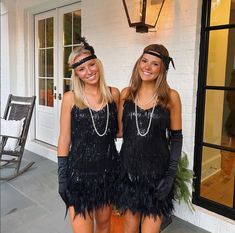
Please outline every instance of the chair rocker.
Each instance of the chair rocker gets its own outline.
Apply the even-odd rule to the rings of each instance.
[[[10,180],[18,176],[30,168],[35,162],[29,162],[21,169],[21,163],[24,151],[26,141],[28,133],[34,107],[35,103],[36,96],[28,97],[15,96],[10,94],[7,103],[2,121],[12,124],[12,122],[22,122],[21,126],[21,130],[18,137],[12,136],[6,133],[2,134],[3,133],[2,128],[2,123],[1,126],[1,131],[0,138],[1,136],[0,147],[0,180]],[[6,147],[8,140],[14,140],[15,138],[16,146],[13,150]],[[7,175],[3,175],[4,172],[8,171]],[[13,169],[9,174],[8,169]]]

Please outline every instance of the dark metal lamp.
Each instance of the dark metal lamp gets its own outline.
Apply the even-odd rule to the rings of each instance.
[[[164,4],[165,0],[123,0],[123,3],[126,14],[128,21],[130,27],[136,27],[136,32],[144,33],[148,33],[149,28],[155,28],[156,25],[160,15],[162,8]]]

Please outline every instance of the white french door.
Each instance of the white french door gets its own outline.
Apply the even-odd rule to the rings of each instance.
[[[81,15],[80,4],[76,3],[65,7],[61,7],[41,14],[35,15],[35,90],[37,98],[36,105],[36,139],[51,145],[56,146],[59,132],[59,121],[61,100],[64,92],[68,91],[70,88],[70,80],[71,72],[67,63],[69,55],[73,48],[78,42],[79,35],[81,35]]]

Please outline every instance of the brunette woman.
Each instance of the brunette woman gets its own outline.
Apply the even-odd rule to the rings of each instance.
[[[173,208],[173,189],[177,166],[181,154],[182,142],[181,105],[180,97],[177,91],[170,88],[167,82],[167,73],[170,61],[174,67],[173,59],[169,56],[168,50],[163,45],[155,44],[151,44],[145,48],[135,65],[132,74],[129,87],[122,89],[119,111],[119,131],[118,136],[123,138],[123,142],[120,153],[122,165],[122,170],[118,192],[120,196],[116,204],[119,210],[125,214],[125,233],[135,233],[139,232],[139,224],[141,220],[141,233],[159,233],[163,215],[169,216]]]

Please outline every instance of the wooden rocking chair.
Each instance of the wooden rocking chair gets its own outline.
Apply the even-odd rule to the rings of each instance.
[[[0,137],[1,135],[0,150],[0,180],[9,180],[14,178],[21,174],[31,167],[35,162],[30,162],[21,169],[21,163],[24,151],[26,141],[31,120],[36,98],[35,96],[29,97],[14,96],[10,94],[8,98],[7,104],[5,110],[2,122],[3,121],[13,125],[14,122],[22,121],[21,130],[18,137],[12,136],[6,133],[2,134],[2,124],[1,127],[1,132]],[[14,140],[17,144],[16,148],[10,150],[6,145],[8,140]],[[9,169],[9,168],[14,170],[10,173],[2,177],[4,169]]]

